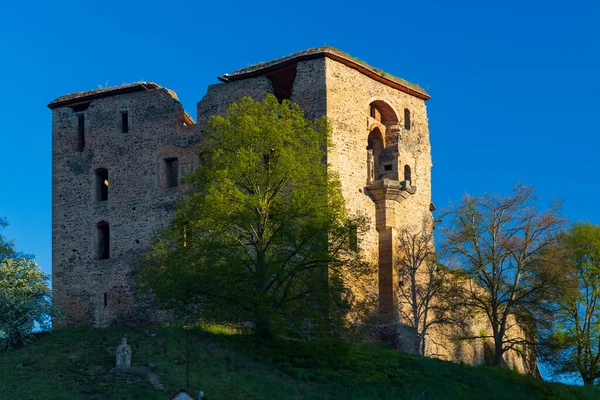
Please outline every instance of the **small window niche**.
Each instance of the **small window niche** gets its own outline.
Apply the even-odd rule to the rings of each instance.
[[[100,260],[110,259],[110,234],[109,225],[107,221],[102,221],[96,224],[96,259]]]
[[[108,294],[109,293],[105,292],[103,298],[104,296],[104,308],[107,308],[108,304]]]
[[[129,125],[129,116],[128,111],[121,111],[119,114],[119,119],[118,123],[119,127],[121,133],[128,133],[130,128]]]
[[[178,186],[178,158],[168,158],[164,160],[165,165],[165,169],[166,187],[169,188],[173,188]]]
[[[405,165],[404,168],[404,180],[408,182],[411,182],[412,180],[411,173],[411,169],[409,165]]]
[[[77,136],[75,148],[77,152],[82,152],[84,151],[85,143],[85,114],[83,113],[78,113],[77,115],[76,113],[77,121]]]
[[[108,174],[108,170],[104,168],[99,168],[95,170],[94,184],[95,186],[95,200],[100,202],[101,201],[108,201],[108,189],[109,185]]]
[[[406,130],[410,130],[411,128],[411,119],[410,110],[406,108],[404,110],[404,127]]]
[[[388,172],[393,170],[393,168],[392,164],[384,164],[384,171]]]

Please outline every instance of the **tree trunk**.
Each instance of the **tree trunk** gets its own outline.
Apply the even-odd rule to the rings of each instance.
[[[582,374],[582,381],[583,379],[584,386],[593,386],[595,380],[596,379],[589,376],[585,376],[585,378]]]
[[[494,353],[492,361],[492,365],[495,366],[501,367],[503,363],[503,355],[502,348],[503,350],[502,335],[500,334],[495,334],[494,337]]]
[[[270,325],[270,320],[268,316],[262,315],[258,315],[256,320],[255,331],[257,337],[264,339],[268,339],[272,338],[271,326]]]

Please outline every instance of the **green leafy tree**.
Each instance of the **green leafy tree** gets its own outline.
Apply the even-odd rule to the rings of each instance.
[[[5,237],[0,233],[0,262],[15,255],[14,245],[13,242],[7,241]],[[0,218],[0,229],[6,228],[7,224],[6,220]]]
[[[223,321],[250,321],[258,335],[268,337],[289,328],[297,331],[304,322],[312,319],[314,326],[331,331],[341,322],[353,299],[345,283],[368,271],[368,265],[359,260],[355,237],[363,224],[360,218],[349,218],[346,213],[339,181],[324,162],[329,141],[329,125],[324,117],[313,121],[306,119],[298,104],[287,101],[279,102],[270,94],[262,103],[248,97],[230,105],[225,117],[213,116],[207,125],[203,145],[199,152],[201,164],[185,181],[189,188],[170,227],[160,233],[146,262],[139,270],[140,287],[153,293],[161,307],[187,319],[198,317]]]
[[[600,376],[600,225],[588,223],[575,223],[570,228],[561,238],[561,242],[564,247],[566,255],[565,278],[570,284],[570,290],[557,303],[558,307],[553,316],[553,329],[548,339],[545,357],[551,364],[557,374],[574,373],[581,375],[584,385],[592,385]]]
[[[447,265],[456,265],[466,279],[461,288],[464,303],[473,313],[485,316],[491,327],[491,333],[480,337],[484,340],[494,340],[493,365],[502,366],[504,353],[510,349],[527,348],[533,350],[537,343],[535,330],[537,325],[550,318],[551,305],[561,291],[564,282],[559,250],[556,245],[555,237],[561,231],[562,221],[558,214],[560,204],[554,203],[547,210],[539,211],[535,204],[536,198],[532,188],[518,184],[512,196],[487,195],[480,197],[464,196],[461,203],[449,208],[443,215],[444,224],[442,230],[444,255]],[[525,331],[525,335],[510,334],[511,321],[517,321]]]
[[[61,314],[57,307],[52,304],[52,292],[47,283],[50,277],[43,273],[34,260],[17,253],[12,242],[9,242],[0,234],[0,350],[8,349],[18,344],[24,344],[32,340],[34,329],[45,330],[50,328],[51,318],[61,318]],[[5,227],[7,222],[0,220],[0,227]]]

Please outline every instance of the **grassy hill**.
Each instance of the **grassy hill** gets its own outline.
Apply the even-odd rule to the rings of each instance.
[[[190,392],[195,395],[203,389],[206,399],[421,399],[423,391],[428,391],[428,399],[554,399],[600,399],[600,390],[543,382],[508,371],[487,367],[475,367],[402,354],[378,345],[349,345],[341,343],[304,343],[283,340],[262,342],[215,327],[194,330],[189,333],[190,375]],[[167,399],[186,383],[186,333],[179,328],[147,328],[143,329],[63,329],[50,334],[40,334],[35,342],[7,353],[0,354],[0,399]],[[115,361],[115,349],[124,334],[132,348],[132,366],[154,364],[153,368],[165,390],[151,384],[145,372],[124,374],[110,371]]]

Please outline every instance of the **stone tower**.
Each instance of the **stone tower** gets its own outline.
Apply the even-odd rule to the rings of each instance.
[[[198,163],[193,147],[201,140],[202,129],[211,114],[224,114],[228,104],[248,95],[261,101],[267,93],[299,103],[309,118],[327,115],[333,126],[333,146],[328,149],[328,162],[341,179],[343,192],[349,212],[365,214],[370,220],[365,234],[358,238],[360,250],[379,265],[379,272],[372,280],[371,290],[379,297],[380,323],[391,324],[396,318],[392,293],[394,282],[392,267],[397,232],[402,228],[421,229],[423,219],[430,219],[430,179],[431,159],[425,101],[430,98],[423,89],[388,75],[335,49],[324,46],[220,76],[220,84],[211,85],[197,107],[197,124],[186,114],[173,92],[152,83],[141,83],[63,96],[48,105],[53,111],[53,272],[58,304],[64,309],[72,324],[98,326],[149,323],[161,317],[147,306],[146,301],[133,293],[131,275],[154,229],[165,227],[173,216],[175,204],[182,191],[178,179]],[[359,295],[368,295],[369,284],[355,288]]]
[[[417,86],[384,73],[335,49],[324,47],[309,50],[221,76],[222,84],[210,86],[207,94],[198,105],[198,120],[201,125],[210,115],[224,113],[226,105],[244,95],[260,100],[268,93],[273,93],[280,99],[287,98],[299,104],[310,119],[326,114],[332,124],[334,146],[328,150],[328,162],[341,179],[343,193],[349,212],[365,214],[371,221],[366,233],[358,239],[361,251],[379,265],[378,277],[374,277],[377,288],[380,322],[385,325],[394,323],[397,319],[393,298],[394,276],[392,269],[397,240],[397,232],[404,228],[412,230],[422,229],[424,220],[431,221],[431,161],[429,135],[425,103],[430,97],[424,90]],[[355,288],[359,295],[369,294],[369,285],[366,281],[364,286]]]
[[[140,257],[155,229],[166,227],[173,216],[176,202],[181,194],[180,177],[194,168],[197,162],[193,147],[201,138],[195,122],[184,112],[174,93],[153,83],[139,83],[130,85],[62,96],[48,105],[53,110],[52,129],[52,264],[53,286],[56,291],[55,301],[65,311],[68,325],[102,327],[113,325],[140,325],[157,321],[161,315],[148,306],[148,300],[134,294],[131,273],[140,261]]]

